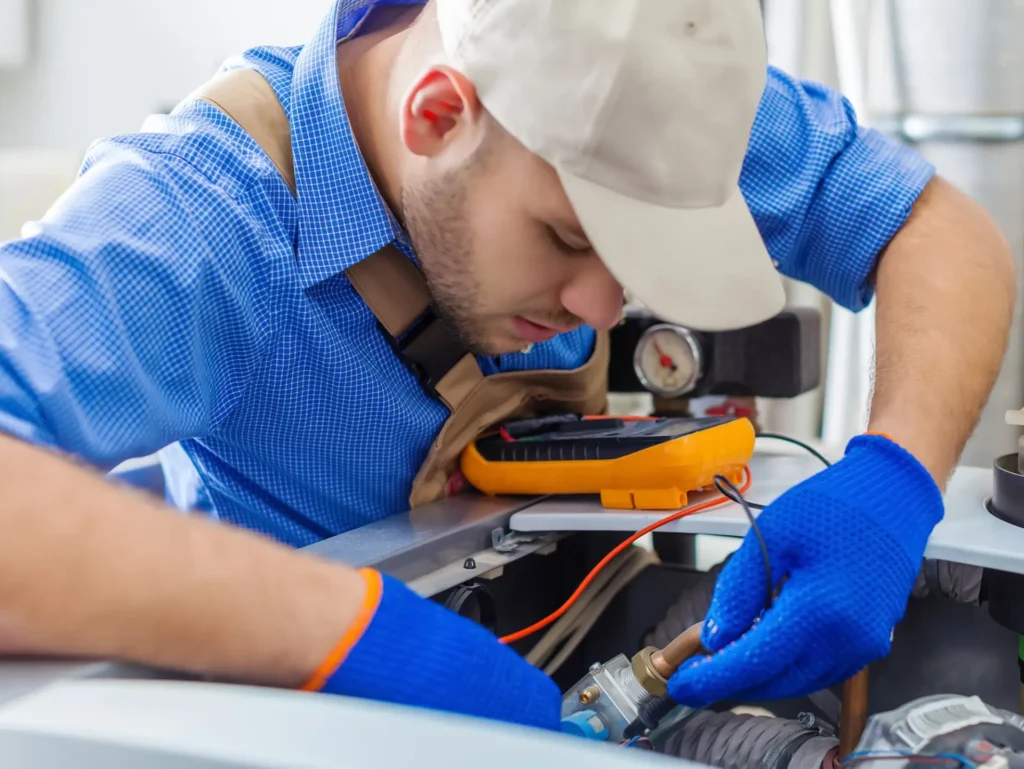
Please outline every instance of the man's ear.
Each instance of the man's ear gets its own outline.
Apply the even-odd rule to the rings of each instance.
[[[415,82],[404,100],[400,121],[401,138],[406,147],[414,154],[426,157],[432,157],[438,154],[457,136],[477,125],[481,115],[482,108],[474,86],[463,74],[444,65],[430,68]]]

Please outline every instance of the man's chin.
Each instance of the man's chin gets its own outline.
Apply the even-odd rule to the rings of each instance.
[[[517,353],[527,352],[533,347],[534,343],[520,336],[506,323],[488,323],[484,329],[482,324],[471,330],[467,327],[463,327],[460,336],[474,354],[484,357],[495,357]]]
[[[529,351],[533,345],[529,342],[523,339],[509,335],[496,336],[482,343],[478,343],[475,350],[476,354],[488,357],[495,357]]]
[[[516,343],[489,344],[476,350],[476,354],[485,357],[496,357],[529,351],[532,345],[524,341],[520,341]]]

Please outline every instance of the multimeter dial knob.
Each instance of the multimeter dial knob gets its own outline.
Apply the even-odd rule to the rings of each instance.
[[[686,329],[672,324],[657,324],[645,330],[638,342],[634,354],[634,370],[641,384],[654,395],[665,398],[673,398],[683,396],[695,388],[702,374],[702,355],[700,345],[692,333]]]

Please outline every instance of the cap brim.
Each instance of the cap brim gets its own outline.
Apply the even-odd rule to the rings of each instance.
[[[625,196],[560,170],[559,176],[580,223],[602,261],[621,284],[657,317],[696,330],[715,331],[749,327],[771,318],[785,308],[784,288],[739,188],[724,205],[714,208],[688,209],[662,207]]]

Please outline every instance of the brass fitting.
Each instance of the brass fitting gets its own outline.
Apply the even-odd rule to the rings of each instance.
[[[635,679],[641,686],[653,696],[662,697],[667,693],[667,679],[660,674],[653,663],[653,656],[661,652],[655,647],[646,647],[640,651],[632,658],[631,665]]]
[[[667,693],[667,681],[683,662],[700,653],[706,653],[701,644],[700,637],[702,623],[697,623],[675,638],[662,651],[652,647],[644,648],[632,658],[632,668],[634,676],[640,685],[652,695],[660,697]]]

